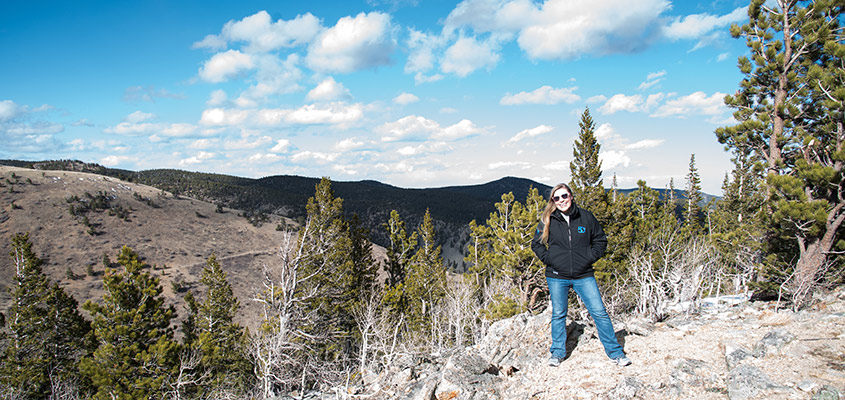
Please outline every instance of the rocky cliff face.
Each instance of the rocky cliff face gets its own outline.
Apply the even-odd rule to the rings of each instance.
[[[627,367],[618,367],[606,357],[593,327],[586,321],[569,321],[569,357],[558,367],[547,367],[550,323],[550,311],[537,315],[523,314],[495,323],[481,342],[449,356],[425,358],[408,358],[390,370],[367,377],[366,385],[344,389],[372,399],[448,400],[453,399],[837,399],[845,394],[845,287],[823,296],[812,309],[799,312],[776,310],[774,303],[750,303],[728,304],[712,301],[698,313],[680,315],[659,323],[630,319],[615,322],[617,334],[633,364]]]

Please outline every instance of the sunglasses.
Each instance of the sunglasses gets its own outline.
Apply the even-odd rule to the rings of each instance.
[[[567,193],[563,193],[562,195],[558,196],[553,196],[552,199],[557,202],[558,201],[560,201],[568,199],[572,196],[571,195]]]

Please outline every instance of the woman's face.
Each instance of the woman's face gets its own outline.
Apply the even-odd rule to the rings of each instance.
[[[572,204],[572,195],[567,189],[562,187],[555,191],[552,198],[558,210],[562,212],[567,212]]]

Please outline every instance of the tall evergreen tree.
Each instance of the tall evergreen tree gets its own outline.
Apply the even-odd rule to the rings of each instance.
[[[695,156],[693,153],[690,158],[689,171],[686,177],[686,200],[684,210],[684,216],[685,224],[692,233],[696,233],[700,231],[701,227],[701,208],[700,204],[702,199],[699,173],[695,163]]]
[[[434,309],[446,295],[446,271],[441,254],[441,246],[436,245],[435,231],[433,222],[429,210],[427,209],[422,222],[417,231],[419,235],[419,246],[409,266],[405,283],[408,306],[407,314],[410,328],[414,331],[424,333],[430,333]]]
[[[300,233],[299,238],[303,258],[302,271],[306,276],[313,275],[307,284],[312,286],[304,290],[316,288],[324,295],[310,300],[308,306],[310,311],[315,312],[323,317],[320,324],[310,327],[323,336],[328,332],[327,340],[318,346],[323,358],[332,358],[355,350],[357,346],[354,342],[358,336],[353,310],[374,284],[375,272],[372,261],[361,241],[365,234],[358,226],[350,230],[350,222],[343,217],[342,199],[335,197],[328,178],[324,178],[315,186],[315,195],[309,199],[306,207],[307,221]]]
[[[573,159],[570,163],[571,177],[570,186],[576,196],[578,204],[592,211],[602,224],[607,222],[607,197],[603,185],[601,163],[599,156],[601,147],[595,135],[595,124],[587,107],[582,114],[579,123],[580,131],[573,148]]]
[[[90,350],[91,344],[85,340],[91,325],[78,313],[77,302],[56,283],[51,284],[41,268],[43,261],[34,253],[28,234],[13,235],[11,254],[15,268],[14,284],[10,288],[12,303],[7,313],[7,346],[0,359],[0,383],[7,389],[23,398],[32,399],[50,398],[52,387],[75,379],[77,360]]]
[[[195,375],[205,377],[195,383],[200,392],[207,392],[224,384],[242,390],[247,389],[252,368],[246,356],[245,329],[234,321],[240,307],[240,303],[227,279],[227,275],[218,262],[216,256],[212,254],[207,260],[201,275],[201,282],[206,288],[205,299],[199,304],[193,295],[185,297],[191,311],[187,321],[191,322],[184,326],[187,351],[196,351],[200,358]]]
[[[407,299],[405,295],[405,280],[409,266],[416,251],[418,234],[415,230],[409,235],[406,228],[406,224],[401,218],[397,210],[392,210],[388,221],[382,225],[388,235],[389,242],[386,251],[386,269],[387,275],[383,295],[383,303],[396,315],[406,312]]]
[[[490,283],[491,279],[507,279],[516,290],[514,294],[501,294],[498,303],[492,305],[493,309],[486,310],[489,318],[495,320],[540,307],[539,297],[545,290],[544,267],[531,250],[530,243],[536,228],[539,215],[545,202],[536,189],[532,187],[527,196],[524,204],[516,201],[513,193],[502,194],[501,202],[495,204],[496,211],[491,213],[485,224],[480,226],[473,220],[470,224],[471,236],[473,240],[470,244],[465,261],[472,263],[467,276],[475,285],[482,287]]]
[[[101,303],[89,301],[82,307],[94,317],[92,325],[98,345],[92,356],[84,358],[80,364],[80,370],[93,384],[96,391],[93,397],[97,399],[122,399],[161,398],[168,389],[165,384],[178,368],[178,345],[173,339],[173,333],[170,324],[175,315],[173,306],[166,306],[159,280],[143,269],[148,268],[139,258],[138,254],[125,245],[117,256],[121,271],[107,270],[103,280],[105,292]]]
[[[725,103],[738,111],[733,114],[739,124],[715,130],[718,140],[729,148],[748,148],[765,169],[766,206],[771,216],[769,226],[770,252],[781,255],[779,260],[770,259],[769,265],[784,276],[791,275],[787,287],[792,293],[798,307],[804,305],[830,253],[842,235],[842,225],[845,220],[845,187],[842,176],[845,158],[842,151],[845,134],[842,121],[844,99],[842,65],[842,3],[829,0],[821,0],[807,3],[790,0],[777,0],[771,7],[763,0],[753,0],[748,8],[749,22],[742,26],[735,25],[730,28],[733,36],[745,38],[752,57],[739,58],[739,67],[744,76],[737,94],[726,96]]]

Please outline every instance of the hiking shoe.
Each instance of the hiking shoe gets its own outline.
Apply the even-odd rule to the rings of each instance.
[[[623,355],[623,356],[616,359],[614,359],[614,361],[618,366],[623,367],[630,365],[632,362],[628,357]]]
[[[552,367],[556,367],[560,365],[563,359],[553,355],[549,358],[548,363],[548,365]]]

